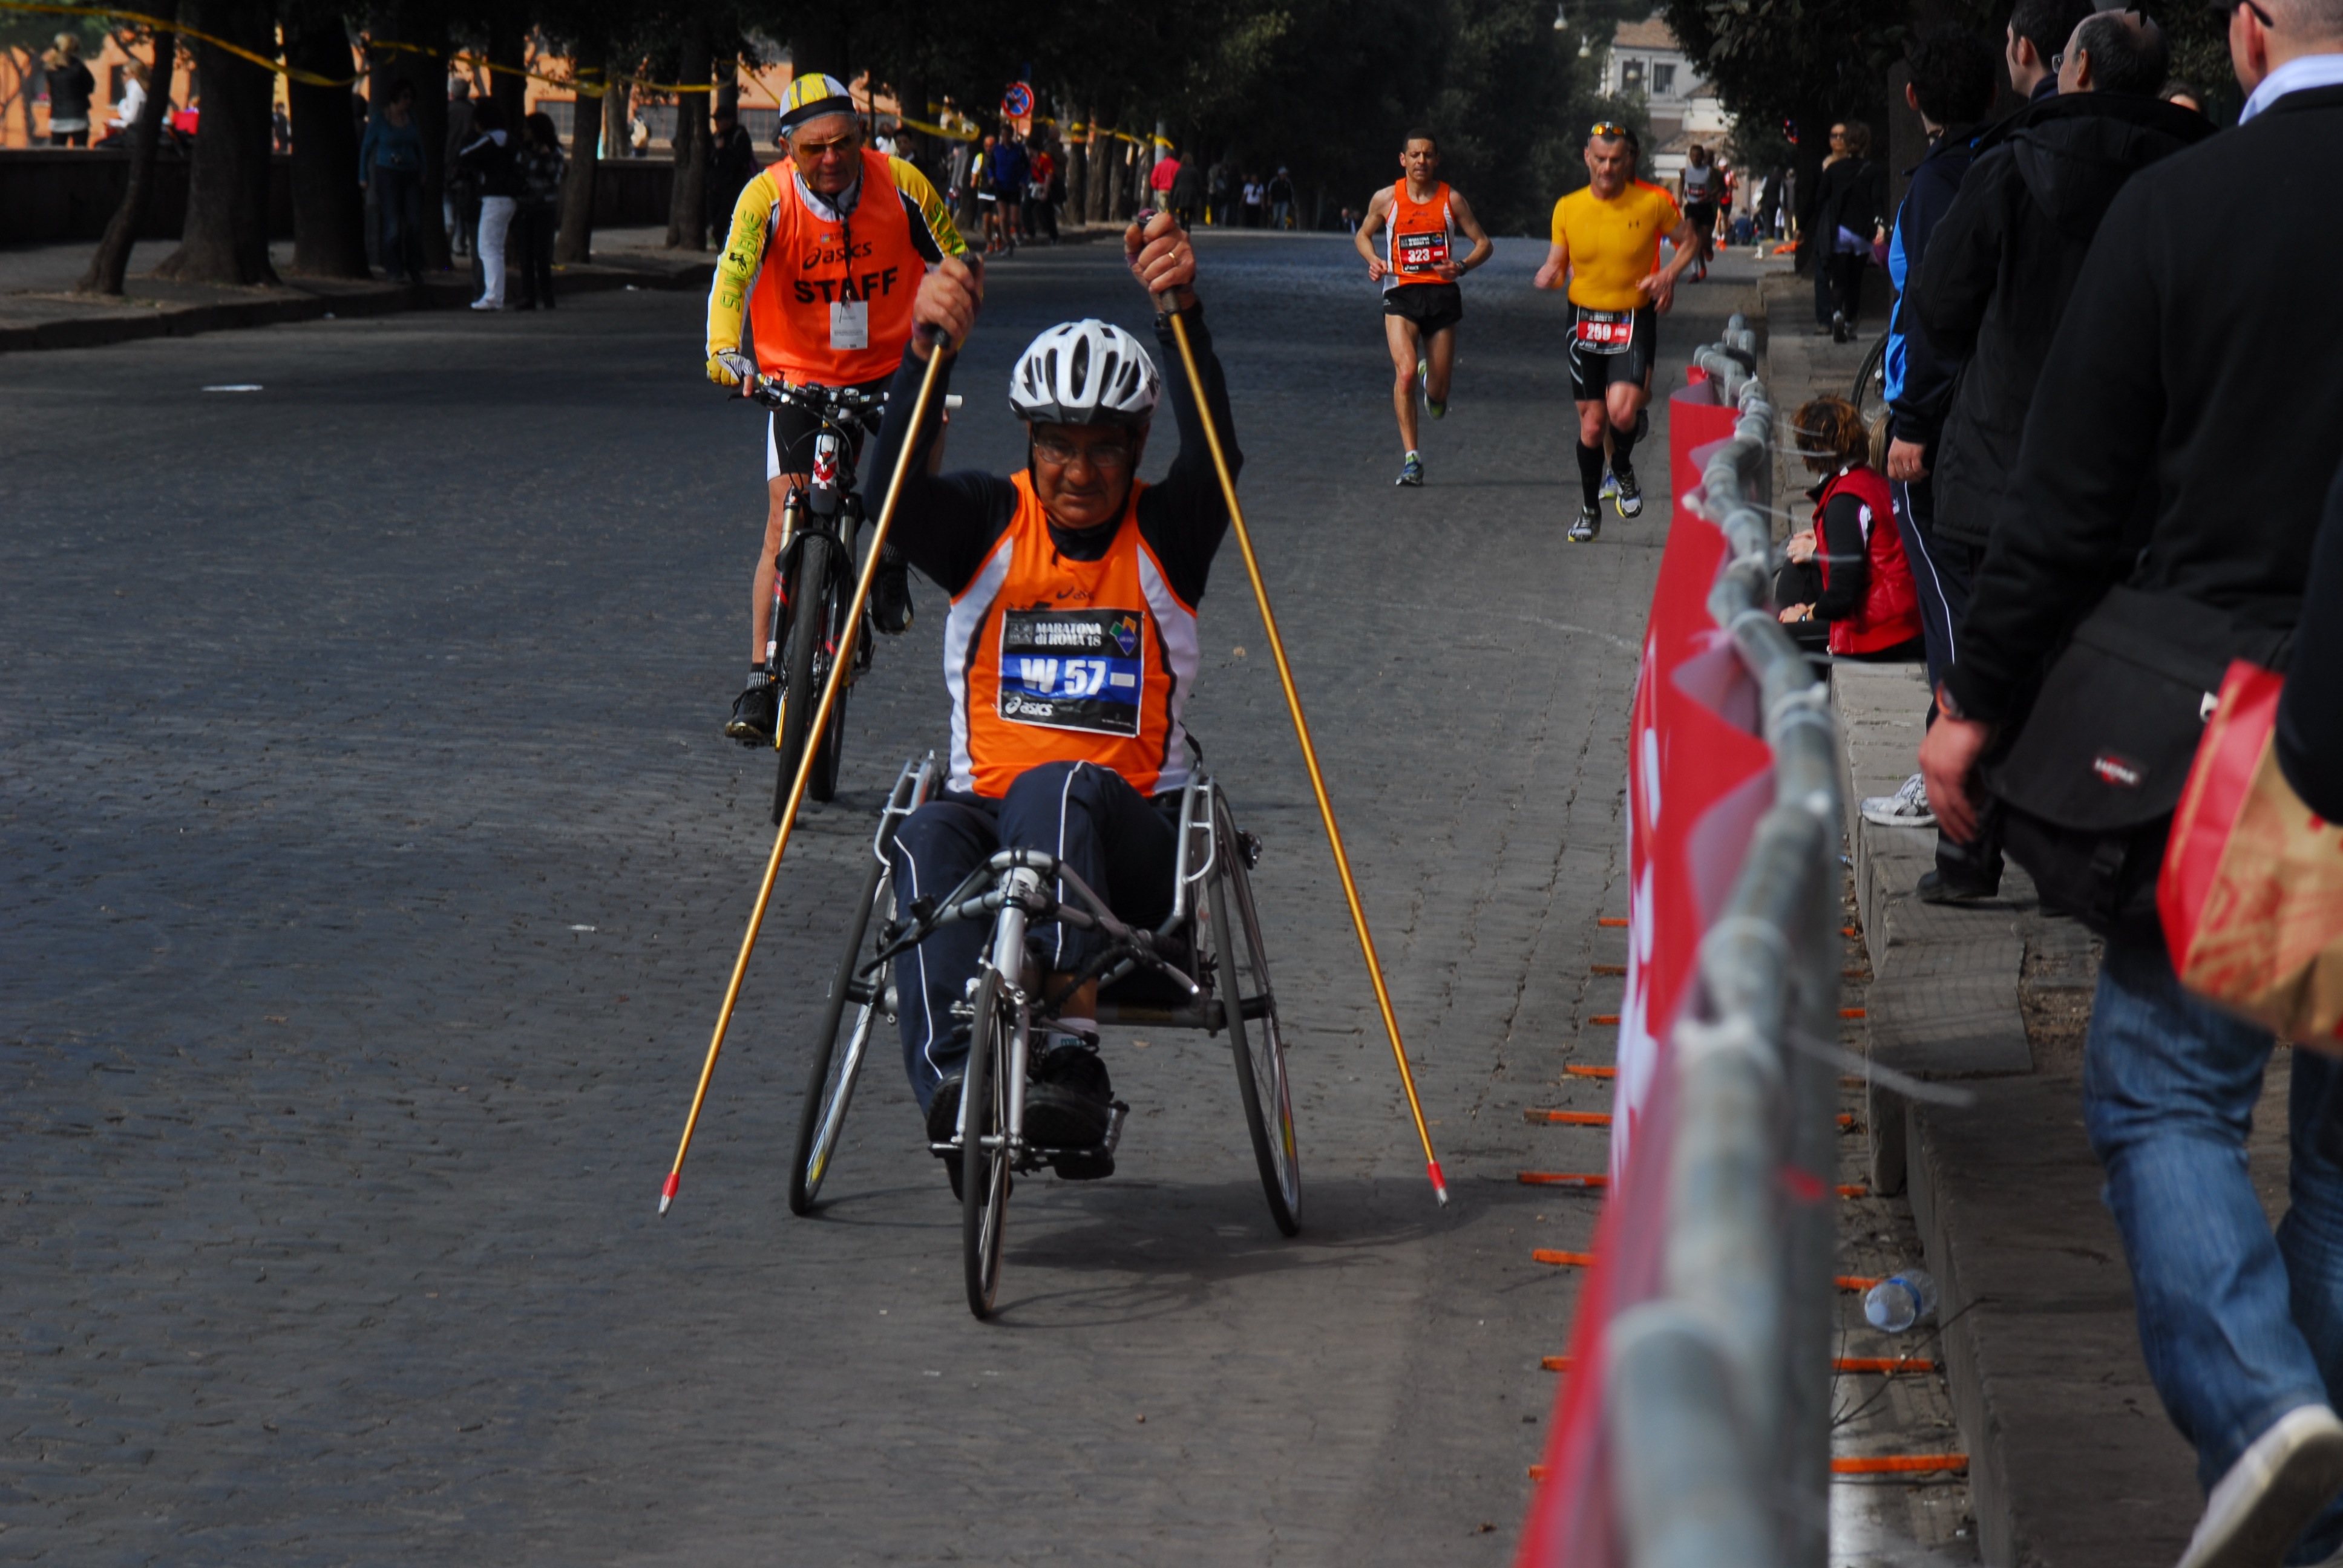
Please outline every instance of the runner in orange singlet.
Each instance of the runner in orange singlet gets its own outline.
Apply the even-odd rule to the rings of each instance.
[[[1393,400],[1405,454],[1398,486],[1422,485],[1423,467],[1418,449],[1418,387],[1433,419],[1443,417],[1463,302],[1456,279],[1489,258],[1494,248],[1463,197],[1435,177],[1440,160],[1435,138],[1427,130],[1410,131],[1400,154],[1403,178],[1373,196],[1353,240],[1367,263],[1369,276],[1383,286],[1387,340],[1394,367]],[[1459,236],[1472,240],[1473,249],[1460,259],[1453,253]],[[1374,239],[1382,235],[1384,253],[1377,255]]]

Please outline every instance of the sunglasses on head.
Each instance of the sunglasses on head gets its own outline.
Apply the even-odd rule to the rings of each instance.
[[[1594,139],[1634,141],[1634,134],[1628,126],[1605,121],[1596,123],[1590,128],[1590,136]]]

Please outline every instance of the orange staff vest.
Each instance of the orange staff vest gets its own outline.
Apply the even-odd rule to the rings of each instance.
[[[750,301],[750,320],[759,368],[792,383],[810,382],[831,387],[858,385],[890,376],[900,365],[912,328],[912,301],[927,267],[887,156],[865,149],[858,206],[841,220],[824,217],[809,206],[789,160],[781,159],[756,176],[770,186],[771,210],[767,243]]]
[[[944,638],[945,676],[953,702],[950,789],[998,799],[1021,775],[1049,761],[1088,761],[1114,770],[1144,795],[1184,788],[1192,769],[1181,713],[1200,666],[1195,609],[1177,597],[1138,528],[1138,481],[1110,548],[1098,561],[1066,559],[1056,550],[1028,471],[1012,476],[1019,499],[1011,521],[974,578],[950,605]]]

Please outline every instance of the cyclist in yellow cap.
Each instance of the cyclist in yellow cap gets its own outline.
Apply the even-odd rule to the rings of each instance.
[[[796,77],[784,96],[779,122],[789,155],[749,182],[738,202],[709,295],[706,334],[707,374],[720,386],[739,386],[758,373],[790,383],[884,391],[911,335],[913,298],[926,272],[948,256],[967,256],[968,249],[934,187],[912,164],[864,147],[861,124],[846,85],[825,74]],[[765,668],[775,558],[783,540],[784,502],[791,488],[806,484],[815,427],[811,417],[784,410],[770,415],[767,439],[768,519],[752,588],[752,652],[749,684],[735,700],[725,734],[748,745],[773,743],[778,694]],[[911,608],[904,565],[890,552],[872,585],[873,619],[880,630],[899,634],[910,624]],[[754,360],[740,349],[745,317],[754,342]],[[788,258],[788,266],[765,266],[769,256]]]
[[[1579,424],[1576,453],[1583,491],[1583,507],[1567,537],[1574,542],[1593,541],[1600,532],[1599,501],[1608,433],[1619,516],[1631,519],[1643,510],[1640,488],[1630,461],[1634,444],[1648,427],[1647,407],[1656,347],[1656,316],[1670,307],[1676,278],[1699,257],[1694,226],[1664,188],[1634,177],[1640,143],[1631,127],[1605,122],[1593,126],[1584,151],[1591,184],[1559,199],[1554,211],[1550,255],[1534,278],[1534,287],[1554,288],[1567,276],[1571,318],[1569,357]],[[1658,260],[1663,238],[1674,246],[1674,256],[1664,268]]]

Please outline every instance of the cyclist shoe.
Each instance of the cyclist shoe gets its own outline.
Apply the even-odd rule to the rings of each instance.
[[[1107,1069],[1099,1056],[1094,1036],[1053,1033],[1031,1069],[1025,1101],[1023,1132],[1027,1145],[1042,1149],[1096,1150],[1104,1141],[1116,1106]],[[1052,1161],[1061,1179],[1095,1180],[1113,1174],[1112,1154],[1102,1151]]]
[[[1643,506],[1639,484],[1631,467],[1614,464],[1613,471],[1616,483],[1614,505],[1621,518],[1633,518],[1640,515]]]
[[[1401,471],[1394,482],[1397,487],[1421,487],[1423,482],[1424,472],[1423,463],[1418,456],[1411,454],[1405,458]]]
[[[1974,885],[1954,881],[1945,878],[1940,870],[1933,869],[1923,873],[1916,885],[1916,892],[1923,902],[1940,905],[1952,905],[1978,902],[1997,897],[1998,885]]]
[[[1601,525],[1599,508],[1583,505],[1576,521],[1569,530],[1566,537],[1572,542],[1591,542],[1598,538]]]
[[[725,736],[748,746],[774,744],[779,704],[779,684],[758,677],[735,698],[730,719],[724,728]]]
[[[936,1089],[927,1114],[926,1130],[930,1145],[947,1143],[954,1137],[963,1082],[963,1073],[954,1072],[945,1077]],[[945,1164],[951,1191],[956,1201],[962,1196],[962,1163],[958,1154],[938,1155]]]
[[[883,558],[874,576],[870,594],[870,612],[873,625],[880,633],[898,637],[910,629],[915,617],[908,578],[908,566],[899,559]]]
[[[1879,826],[1916,828],[1927,828],[1936,826],[1936,819],[1927,800],[1924,777],[1916,772],[1892,795],[1865,799],[1861,805],[1861,813],[1865,820]]]

